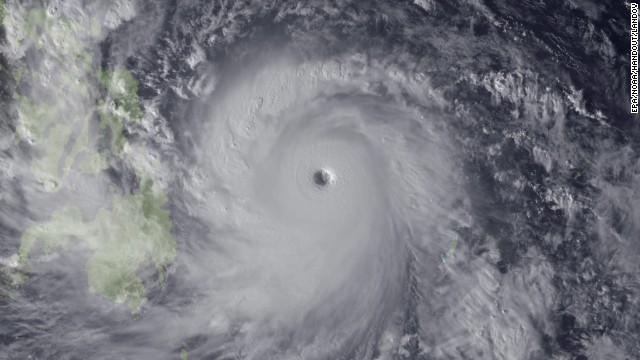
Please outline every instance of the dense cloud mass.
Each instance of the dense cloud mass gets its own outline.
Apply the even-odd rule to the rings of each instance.
[[[628,4],[598,4],[586,1],[511,2],[465,1],[170,1],[152,0],[18,2],[1,0],[0,117],[3,128],[0,146],[0,324],[0,359],[508,359],[633,359],[640,351],[640,243],[640,119],[629,113],[629,43]]]

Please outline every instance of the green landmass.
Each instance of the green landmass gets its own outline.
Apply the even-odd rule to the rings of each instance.
[[[169,211],[165,209],[166,196],[149,178],[141,178],[139,193],[125,196],[116,196],[110,209],[100,208],[92,221],[83,221],[79,208],[68,206],[54,211],[48,221],[32,226],[25,231],[21,239],[21,246],[18,253],[18,268],[24,268],[29,255],[37,243],[41,242],[46,253],[55,248],[65,249],[71,236],[88,242],[92,254],[86,265],[89,287],[97,294],[118,303],[128,302],[131,311],[137,313],[146,300],[147,291],[142,281],[136,273],[141,267],[150,264],[155,266],[159,280],[164,281],[166,268],[173,263],[176,255],[176,245],[171,230],[171,220]],[[24,283],[25,278],[14,280]]]
[[[0,0],[0,25],[2,25],[4,21],[4,18],[6,15],[5,0]]]
[[[29,38],[33,42],[37,49],[42,49],[44,39],[55,45],[54,51],[51,55],[60,60],[64,60],[64,58],[73,58],[86,53],[87,51],[81,39],[91,29],[86,29],[80,24],[65,18],[54,18],[49,16],[45,8],[35,8],[28,11],[25,21],[24,27]]]
[[[180,359],[183,360],[188,360],[188,353],[186,349],[182,349],[180,353]]]
[[[126,142],[126,138],[123,133],[124,121],[123,117],[113,113],[108,110],[103,103],[98,109],[99,117],[100,119],[99,124],[101,129],[109,128],[111,131],[111,147],[113,152],[117,154],[121,152]]]
[[[128,70],[121,68],[110,71],[93,71],[93,54],[85,44],[86,36],[97,38],[102,30],[100,22],[95,18],[85,25],[63,18],[50,17],[44,8],[30,9],[21,22],[26,34],[26,40],[30,40],[43,55],[65,65],[59,73],[50,74],[41,87],[55,96],[62,92],[61,103],[50,103],[20,94],[23,85],[37,85],[42,75],[23,66],[16,69],[14,76],[17,85],[14,97],[17,101],[19,117],[16,132],[16,142],[26,141],[42,154],[31,162],[31,169],[35,177],[44,184],[47,191],[57,191],[65,186],[65,181],[74,166],[84,175],[95,174],[107,168],[110,161],[121,154],[127,143],[123,130],[126,122],[141,120],[144,114],[138,98],[139,83]],[[114,194],[109,207],[99,209],[92,220],[83,219],[80,209],[69,203],[63,204],[47,220],[27,228],[22,236],[18,256],[17,270],[9,275],[14,285],[24,284],[28,279],[24,271],[33,248],[40,245],[45,253],[56,249],[65,250],[71,237],[86,241],[91,253],[86,265],[89,287],[96,294],[119,303],[127,303],[132,312],[138,312],[147,299],[147,289],[137,273],[142,267],[153,266],[161,283],[165,280],[166,268],[173,263],[176,253],[176,243],[171,231],[172,224],[169,211],[165,209],[167,199],[162,189],[152,181],[150,175],[138,173],[138,191],[127,195]],[[111,137],[110,149],[97,150],[91,147],[89,122],[94,116],[74,113],[75,106],[66,99],[78,99],[80,103],[96,103],[87,84],[96,79],[104,91],[97,108],[100,129],[109,129]],[[4,0],[0,0],[0,15],[4,15]]]
[[[106,157],[102,154],[98,152],[93,151],[85,154],[85,158],[80,164],[80,171],[85,174],[96,174],[103,170],[108,168],[108,163]]]
[[[127,69],[120,68],[113,71],[102,71],[98,72],[98,79],[100,83],[107,92],[107,102],[101,102],[98,107],[98,112],[100,120],[99,124],[102,129],[109,128],[111,132],[111,147],[114,154],[119,154],[123,149],[126,143],[126,138],[123,133],[124,125],[126,121],[136,121],[142,119],[143,112],[139,104],[139,99],[137,94],[139,87],[139,83]],[[112,103],[113,107],[107,105]]]
[[[51,105],[43,103],[35,103],[32,99],[18,94],[18,110],[19,112],[18,125],[16,129],[16,140],[18,141],[25,140],[33,144],[37,144],[41,142],[46,129],[52,123],[56,116],[57,111],[54,105]]]
[[[94,18],[91,19],[90,31],[90,35],[95,38],[99,37],[102,31],[102,25],[98,19]]]
[[[47,17],[46,9],[42,8],[35,8],[28,11],[26,18],[26,24],[25,28],[28,34],[35,36],[37,33],[38,29],[45,30],[53,22]]]
[[[77,95],[81,97],[88,98],[89,94],[87,86],[83,83],[73,78],[73,74],[69,72],[63,72],[59,77],[60,88],[70,92]],[[83,58],[82,61],[86,61]]]
[[[143,115],[142,109],[140,108],[138,95],[139,83],[127,69],[120,68],[111,72],[103,71],[98,72],[98,78],[100,82],[107,91],[114,102],[115,108],[121,112],[120,116],[125,115],[131,120],[140,120]]]
[[[22,95],[17,90],[15,97],[18,102],[19,117],[16,132],[16,142],[26,141],[37,148],[42,155],[31,162],[33,175],[44,185],[46,191],[58,191],[61,187],[79,153],[91,151],[88,147],[88,118],[81,120],[82,133],[74,137],[72,128],[73,122],[78,121],[74,116],[69,116],[70,109],[65,108],[63,104],[50,104]],[[24,27],[29,39],[42,51],[42,42],[45,37],[51,46],[47,48],[47,55],[56,59],[63,64],[68,64],[72,66],[62,66],[63,72],[51,74],[48,87],[66,93],[64,98],[88,99],[90,95],[87,86],[80,80],[85,77],[87,69],[81,69],[92,66],[93,59],[92,55],[81,40],[85,30],[78,23],[62,18],[56,19],[48,16],[45,8],[35,8],[28,11],[24,19]],[[25,68],[19,68],[14,75],[19,89]],[[28,73],[30,81],[36,81],[39,77],[36,72]],[[71,151],[65,155],[65,149],[71,144]],[[72,64],[78,61],[82,64],[80,68]],[[62,160],[62,171],[57,167]]]
[[[452,239],[450,241],[448,251],[441,254],[441,261],[444,263],[449,259],[453,257],[457,248],[459,239],[459,237],[457,233],[452,231],[449,231],[449,235],[450,235]]]
[[[71,125],[72,121],[61,107],[32,99],[17,93],[18,107],[20,116],[16,132],[16,142],[27,141],[41,150],[42,156],[33,160],[32,169],[34,175],[44,186],[46,191],[56,191],[60,189],[79,155],[82,154],[80,166],[80,171],[87,174],[96,173],[106,168],[108,155],[102,154],[89,147],[88,124],[89,118],[82,119],[80,135],[74,137]],[[73,97],[88,99],[90,95],[87,85],[79,80],[92,72],[88,71],[93,65],[93,57],[81,41],[82,33],[87,31],[97,36],[101,31],[101,25],[96,19],[92,19],[89,29],[83,29],[79,24],[64,18],[56,19],[49,17],[44,8],[33,8],[26,14],[24,26],[29,37],[39,49],[44,36],[57,46],[50,48],[52,56],[62,62],[74,61],[82,63],[80,68],[72,66],[52,78],[58,89],[66,91]],[[99,71],[96,78],[107,92],[106,100],[114,106],[109,108],[102,100],[98,108],[101,129],[109,128],[111,132],[111,151],[117,155],[121,153],[126,143],[126,138],[123,133],[124,121],[141,119],[143,115],[137,93],[139,84],[128,70],[120,68],[113,71]],[[18,69],[16,73],[16,81],[20,83],[25,69]],[[65,155],[65,149],[71,144],[71,151]],[[62,172],[57,166],[62,160]]]
[[[55,124],[50,130],[48,136],[45,141],[45,147],[46,151],[44,156],[32,161],[32,171],[35,177],[44,184],[48,191],[54,191],[60,186],[62,181],[58,167],[58,160],[62,157],[65,147],[68,142],[72,132],[70,127],[65,125]]]
[[[88,121],[81,121],[81,129],[75,140],[75,142],[69,153],[65,159],[63,167],[63,175],[65,178],[69,175],[71,168],[76,160],[79,154],[90,151],[89,147],[88,138]]]

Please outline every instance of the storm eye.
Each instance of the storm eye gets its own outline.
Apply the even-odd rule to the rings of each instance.
[[[332,182],[333,178],[333,175],[329,170],[325,169],[320,169],[316,171],[315,171],[313,175],[313,181],[316,185],[320,187],[324,187],[328,185]]]

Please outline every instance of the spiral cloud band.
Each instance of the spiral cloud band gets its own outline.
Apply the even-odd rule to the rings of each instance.
[[[281,336],[294,344],[290,356],[303,351],[313,357],[332,356],[350,342],[362,344],[360,356],[371,355],[377,346],[375,339],[392,324],[407,281],[407,248],[419,246],[436,271],[441,244],[432,231],[449,211],[451,195],[447,193],[455,173],[448,156],[443,134],[437,132],[418,108],[375,92],[377,86],[402,88],[384,69],[367,68],[362,59],[355,58],[327,63],[310,60],[294,64],[284,58],[272,60],[209,104],[198,114],[205,130],[199,162],[210,181],[201,182],[213,187],[198,190],[205,205],[200,215],[226,236],[211,235],[211,241],[217,245],[206,253],[210,282],[214,288],[212,310],[217,313],[215,328],[223,335],[231,324],[239,322],[248,348],[255,352],[250,358],[263,358],[276,350]],[[361,75],[374,72],[380,77],[372,83]],[[356,65],[362,66],[360,72],[352,72]],[[349,92],[348,102],[340,97]]]
[[[640,352],[640,245],[640,123],[629,115],[626,50],[628,10],[623,4],[564,1],[509,2],[482,0],[351,1],[211,0],[0,1],[0,250],[0,359],[130,359],[277,360],[630,359]]]

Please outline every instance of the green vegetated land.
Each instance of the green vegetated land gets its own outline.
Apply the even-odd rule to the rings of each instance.
[[[138,82],[128,70],[120,67],[112,71],[94,70],[93,55],[90,44],[101,32],[100,22],[93,18],[90,24],[81,24],[67,19],[51,18],[43,8],[36,8],[29,11],[22,20],[26,36],[19,41],[30,41],[43,56],[64,65],[57,74],[48,74],[48,101],[43,97],[34,98],[20,93],[22,83],[37,84],[42,75],[38,69],[16,67],[14,74],[16,85],[14,97],[17,103],[18,121],[16,132],[16,142],[26,142],[37,150],[39,155],[31,162],[31,170],[35,178],[42,183],[44,191],[53,192],[60,190],[74,168],[85,176],[99,173],[122,155],[128,143],[123,131],[127,121],[140,121],[144,115],[138,99]],[[71,237],[86,241],[92,252],[86,266],[90,289],[97,294],[119,303],[127,302],[132,312],[137,312],[146,300],[147,291],[142,281],[136,273],[140,268],[151,265],[156,268],[159,280],[163,283],[166,269],[175,260],[176,244],[171,231],[172,223],[169,211],[165,209],[167,200],[163,190],[153,182],[152,177],[137,169],[138,190],[131,194],[114,195],[111,203],[98,210],[94,219],[83,219],[79,209],[72,204],[63,204],[44,222],[35,224],[25,230],[18,253],[17,271],[12,274],[14,284],[19,285],[28,280],[23,271],[34,248],[40,244],[45,252],[67,247]],[[111,139],[109,148],[98,150],[94,146],[102,136]],[[100,130],[98,135],[90,135],[90,123],[97,120]],[[0,0],[0,20],[5,15],[4,1]],[[92,91],[87,84],[98,83],[99,91]]]
[[[6,14],[5,5],[5,0],[0,0],[0,25],[4,22],[4,18]]]
[[[126,139],[122,131],[124,126],[124,122],[128,120],[141,120],[143,113],[139,105],[138,92],[138,83],[130,72],[125,69],[118,69],[112,72],[99,71],[98,78],[103,87],[108,91],[112,106],[105,102],[101,101],[98,108],[100,119],[100,126],[102,129],[109,128],[112,135],[111,148],[116,153],[120,153],[126,143]]]
[[[42,54],[43,58],[57,65],[57,71],[46,72],[36,68],[27,68],[23,65],[17,65],[13,75],[17,85],[14,96],[17,102],[18,120],[16,131],[16,142],[27,142],[37,150],[39,155],[31,164],[33,174],[38,181],[42,183],[45,190],[52,192],[60,190],[71,169],[74,162],[93,162],[83,167],[98,172],[106,167],[106,162],[101,160],[89,143],[88,132],[88,123],[92,118],[91,104],[95,101],[86,84],[91,82],[90,71],[93,66],[93,55],[90,48],[91,38],[85,35],[89,32],[85,25],[66,19],[50,17],[44,8],[30,9],[23,18],[13,19],[13,26],[23,28],[24,36],[12,42],[20,44],[27,42],[31,44]],[[21,93],[22,84],[41,86],[43,93],[36,97]],[[65,151],[70,145],[71,151]]]
[[[54,247],[65,248],[71,236],[87,241],[93,253],[86,266],[89,284],[92,291],[111,300],[121,303],[127,301],[132,311],[137,312],[146,299],[146,290],[136,271],[149,262],[156,267],[161,281],[163,281],[166,268],[173,263],[176,253],[175,241],[171,232],[171,218],[168,210],[163,209],[166,199],[164,193],[154,185],[151,180],[140,177],[140,192],[125,196],[115,196],[110,209],[100,208],[92,221],[84,221],[78,208],[67,206],[55,211],[48,221],[29,227],[23,235],[17,264],[21,267],[25,265],[29,254],[36,243],[41,241],[46,252]]]

